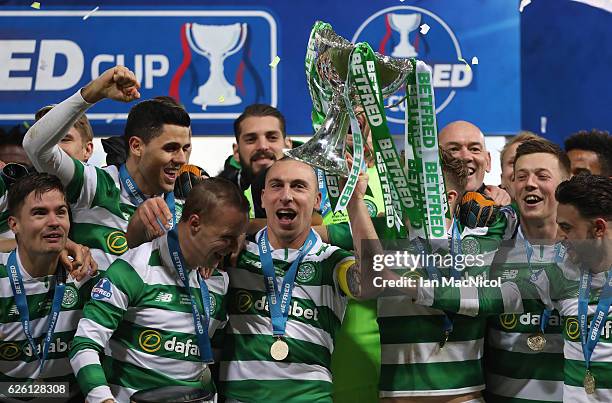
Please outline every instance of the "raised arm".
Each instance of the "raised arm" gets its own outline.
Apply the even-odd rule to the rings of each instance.
[[[113,99],[125,102],[129,102],[140,97],[138,90],[139,85],[133,73],[128,69],[122,66],[117,66],[108,70],[85,87],[52,109],[29,129],[23,141],[23,147],[37,171],[50,173],[58,176],[66,187],[72,179],[75,170],[73,161],[58,145],[79,117],[90,107],[95,103],[105,98]]]
[[[374,298],[380,290],[376,289],[373,284],[375,273],[369,265],[363,264],[365,262],[371,261],[374,255],[382,253],[382,248],[365,204],[363,198],[367,188],[368,177],[367,174],[361,174],[359,178],[353,194],[347,206],[353,238],[353,246],[356,259],[354,264],[341,274],[341,284],[345,284],[351,296],[358,299]]]

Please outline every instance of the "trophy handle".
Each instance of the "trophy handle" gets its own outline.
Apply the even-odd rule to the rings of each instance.
[[[207,59],[211,57],[211,55],[207,52],[198,48],[195,44],[192,39],[191,32],[191,25],[194,23],[188,23],[186,24],[185,25],[185,29],[186,37],[190,47],[197,53],[207,58]]]
[[[232,55],[238,52],[242,47],[243,46],[246,39],[247,33],[247,23],[241,23],[240,26],[240,39],[239,43],[235,48],[224,54],[224,58]]]

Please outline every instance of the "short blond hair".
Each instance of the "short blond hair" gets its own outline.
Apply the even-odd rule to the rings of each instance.
[[[89,121],[86,115],[82,114],[73,125],[80,135],[84,143],[91,142],[93,141],[93,130]],[[35,121],[39,120],[49,112],[55,105],[50,105],[41,108],[36,112],[35,117]]]
[[[522,143],[529,140],[541,139],[542,137],[532,132],[528,131],[520,131],[518,134],[510,138],[503,147],[500,152],[500,161],[503,161],[505,155],[511,146],[518,143]]]

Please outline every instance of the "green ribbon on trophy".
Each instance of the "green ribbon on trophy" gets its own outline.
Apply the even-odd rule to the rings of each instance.
[[[324,97],[324,89],[320,88],[315,88],[318,82],[320,82],[315,64],[316,53],[315,48],[315,40],[317,32],[324,29],[331,29],[330,24],[319,21],[317,21],[313,27],[310,34],[307,48],[307,52],[305,60],[305,69],[309,91],[313,104],[313,109],[311,114],[314,131],[318,130],[325,118],[327,112],[326,101]]]
[[[407,106],[408,121],[407,142],[411,145],[406,152],[410,184],[412,192],[416,195],[416,202],[420,210],[419,215],[425,219],[413,227],[414,234],[426,239],[431,243],[443,246],[447,239],[447,235],[445,227],[445,218],[451,216],[447,204],[446,194],[439,154],[435,108],[435,101],[432,80],[431,68],[424,63],[413,59],[411,62],[414,67],[415,74],[410,76],[410,82],[407,88],[408,99]]]
[[[386,228],[383,238],[392,239],[418,236],[428,240],[447,239],[444,227],[444,209],[446,200],[439,159],[435,121],[435,106],[430,68],[422,62],[411,59],[395,59],[375,54],[367,43],[352,44],[334,33],[329,24],[317,22],[311,32],[305,64],[308,85],[313,104],[313,126],[318,130],[309,142],[287,154],[325,171],[331,205],[337,211],[346,207],[361,169],[363,157],[363,139],[353,109],[360,105],[371,129],[377,169],[383,193]],[[387,124],[383,100],[405,85],[408,102],[405,133],[408,171],[403,168]],[[349,121],[353,135],[353,167],[349,170],[344,158]],[[348,177],[347,183],[340,194],[338,185],[340,176]]]
[[[349,75],[355,84],[357,95],[364,112],[372,134],[373,145],[376,159],[376,165],[383,192],[385,208],[386,235],[393,239],[405,237],[404,217],[410,217],[411,221],[417,217],[413,213],[414,202],[409,190],[405,172],[402,166],[387,124],[384,108],[379,76],[376,67],[376,58],[370,46],[366,43],[358,43],[352,54]]]

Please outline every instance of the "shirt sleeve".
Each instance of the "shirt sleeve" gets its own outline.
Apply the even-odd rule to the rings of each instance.
[[[417,296],[415,303],[446,311],[458,313],[469,316],[484,316],[508,313],[540,312],[545,308],[554,309],[550,297],[547,293],[547,287],[543,287],[531,281],[529,277],[529,271],[525,274],[517,272],[515,278],[503,278],[501,270],[492,270],[487,284],[472,276],[470,282],[464,278],[460,279],[461,283],[456,283],[453,279],[443,278],[440,283],[423,283],[418,287]]]
[[[135,301],[140,294],[144,284],[132,266],[122,259],[117,259],[108,269],[93,288],[91,294],[91,298],[84,307],[83,316],[79,323],[72,345],[70,353],[70,362],[82,392],[90,403],[97,403],[113,397],[107,382],[100,360],[100,353],[104,353],[104,347],[108,345],[109,340],[121,322],[131,301]]]
[[[58,145],[76,121],[92,104],[87,103],[83,98],[79,90],[75,94],[54,107],[28,130],[23,141],[23,147],[30,160],[38,172],[45,172],[58,176],[64,185],[68,186],[72,180],[75,166],[70,156],[61,149]]]

